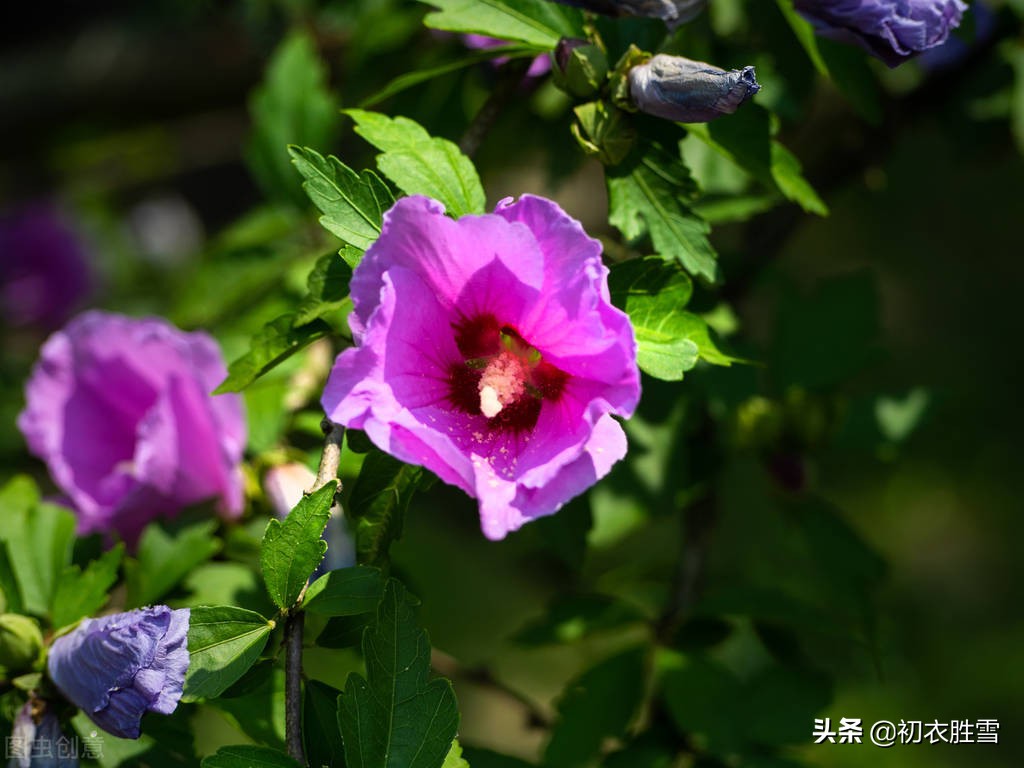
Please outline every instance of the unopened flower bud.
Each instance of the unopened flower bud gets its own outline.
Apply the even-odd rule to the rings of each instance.
[[[630,70],[628,78],[632,102],[639,111],[678,122],[707,122],[723,115],[733,113],[741,104],[760,90],[753,67],[749,66],[736,70],[727,71],[705,63],[674,56],[660,54]]]
[[[9,759],[8,768],[79,768],[79,759],[73,750],[60,748],[71,743],[61,731],[59,719],[50,711],[36,706],[38,702],[27,702],[19,711],[15,718],[11,735],[6,739],[6,751]]]
[[[635,16],[662,19],[672,29],[691,20],[704,10],[708,0],[555,0],[560,3],[611,16]]]
[[[553,54],[556,65],[554,73],[557,85],[573,96],[580,98],[587,98],[596,94],[604,83],[608,70],[606,54],[597,46],[577,38],[562,38],[557,45]]]
[[[20,672],[29,670],[38,657],[43,644],[43,639],[38,625],[32,618],[16,614],[1,614],[0,619],[0,666],[10,672]]]

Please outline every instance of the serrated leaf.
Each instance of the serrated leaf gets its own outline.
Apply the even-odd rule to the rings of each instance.
[[[133,608],[154,603],[170,591],[196,567],[210,558],[220,550],[220,540],[213,535],[218,525],[217,520],[205,520],[182,528],[176,531],[169,531],[159,523],[152,523],[146,527],[139,541],[135,558],[127,559],[125,565],[125,577],[127,592],[126,607]]]
[[[358,559],[361,564],[373,565],[386,562],[389,545],[401,536],[404,514],[422,476],[422,468],[404,464],[375,448],[367,454],[352,490],[348,506],[348,514],[354,522],[353,528]]]
[[[357,264],[362,255],[361,251],[351,246],[344,246],[342,250],[343,255],[333,253],[322,256],[317,262],[307,279],[308,295],[300,302],[293,324],[300,326],[340,312],[348,299],[349,285],[352,275],[353,261]]]
[[[394,197],[381,179],[367,169],[358,174],[332,155],[324,157],[309,147],[290,146],[289,150],[294,166],[305,179],[303,187],[311,201],[323,214],[319,221],[324,228],[345,242],[361,250],[368,248],[379,236],[383,214],[394,202]]]
[[[233,606],[202,606],[191,609],[188,634],[189,665],[186,675],[182,701],[193,701],[206,698],[216,698],[242,676],[255,663],[263,649],[274,625],[259,614]]]
[[[462,755],[462,749],[457,739],[453,742],[449,752],[443,763],[442,768],[470,768],[470,764]]]
[[[677,153],[649,141],[639,141],[635,149],[623,163],[605,169],[609,200],[609,221],[631,242],[649,234],[655,250],[662,259],[678,263],[692,275],[702,277],[711,283],[718,279],[717,256],[708,239],[709,225],[692,210],[686,199],[692,194],[693,183],[688,170]]]
[[[23,610],[38,616],[45,616],[51,603],[56,586],[64,569],[70,562],[75,529],[75,518],[67,509],[41,501],[34,482],[26,477],[20,476],[12,479],[0,491],[0,541],[4,542],[11,572],[17,585]]]
[[[302,604],[302,609],[316,614],[328,616],[351,616],[375,610],[381,598],[383,587],[383,577],[378,569],[365,566],[354,566],[328,572],[311,584],[307,591]]]
[[[296,325],[296,315],[287,313],[268,323],[251,339],[249,351],[228,366],[228,375],[213,393],[238,392],[291,356],[315,341],[330,333],[331,329],[324,321],[318,319],[304,325]]]
[[[611,657],[592,667],[570,682],[558,704],[559,716],[544,754],[544,765],[553,768],[570,768],[587,765],[598,754],[605,739],[621,737],[625,732],[643,698],[645,681],[645,652],[643,648],[634,648]]]
[[[262,541],[260,553],[260,564],[267,590],[275,604],[284,611],[291,608],[298,599],[310,576],[323,558],[328,544],[320,538],[327,524],[337,487],[337,481],[332,480],[316,491],[303,497],[296,506],[283,521],[274,519],[269,521]]]
[[[706,124],[692,124],[686,126],[689,133],[699,139],[769,189],[776,190],[789,200],[795,202],[808,212],[823,216],[828,215],[828,208],[802,175],[799,160],[780,143],[772,139],[771,116],[767,110],[754,103],[726,119]]]
[[[284,753],[268,747],[249,745],[221,747],[214,755],[206,756],[202,761],[201,768],[302,768],[299,763]]]
[[[339,724],[344,740],[346,761],[349,768],[441,768],[449,751],[458,728],[459,714],[450,681],[437,679],[428,682],[430,666],[430,646],[427,633],[418,627],[412,602],[397,579],[388,579],[374,623],[364,632],[363,647],[367,668],[367,678],[352,673],[339,700]]]
[[[327,69],[316,53],[314,42],[306,32],[296,31],[285,38],[275,51],[269,63],[263,83],[254,91],[250,103],[254,132],[247,146],[246,159],[263,191],[269,198],[302,205],[304,198],[290,165],[288,145],[328,146],[338,125],[337,103],[327,87]]]
[[[124,551],[124,545],[120,543],[96,560],[89,563],[84,572],[79,566],[73,565],[65,569],[56,587],[50,611],[52,625],[57,628],[64,627],[82,618],[95,614],[106,602],[108,598],[107,592],[117,579],[117,573]]]
[[[408,195],[422,194],[442,202],[449,215],[456,217],[471,213],[482,213],[486,202],[484,191],[475,167],[470,159],[460,151],[457,145],[445,139],[433,137],[419,124],[405,117],[390,118],[382,114],[350,108],[344,112],[355,120],[357,133],[382,152],[376,159],[379,170]]]
[[[707,324],[703,318],[684,309],[692,293],[692,285],[689,279],[677,269],[654,257],[621,262],[613,267],[609,279],[609,287],[613,303],[630,316],[638,346],[638,366],[645,372],[659,379],[677,381],[701,359],[716,365],[730,365],[734,359],[720,352],[711,339]]]
[[[542,0],[420,0],[441,10],[428,13],[424,20],[426,27],[454,32],[473,33],[530,44],[541,50],[552,50],[561,37],[584,37],[583,17],[579,11]]]
[[[341,691],[327,684],[317,680],[306,680],[302,710],[303,718],[303,735],[307,762],[313,768],[345,768],[344,755],[344,745],[338,723],[338,701]]]

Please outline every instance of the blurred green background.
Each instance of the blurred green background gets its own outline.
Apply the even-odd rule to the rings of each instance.
[[[639,476],[621,466],[589,499],[498,544],[479,536],[474,502],[440,484],[416,500],[393,556],[396,569],[423,601],[422,616],[436,648],[459,660],[452,673],[463,714],[461,742],[534,759],[545,735],[525,714],[553,717],[553,703],[571,677],[637,636],[612,632],[571,644],[529,644],[512,637],[557,595],[570,590],[615,593],[648,610],[663,596],[678,556],[675,472],[694,456],[680,455],[679,436],[693,427],[689,399],[704,396],[723,409],[787,402],[804,422],[815,412],[830,425],[797,460],[800,483],[842,510],[842,517],[885,561],[866,647],[806,625],[799,634],[803,651],[835,679],[834,697],[820,716],[888,720],[999,719],[1000,745],[811,746],[812,722],[788,723],[807,738],[792,754],[812,766],[1001,767],[1024,765],[1024,637],[1020,438],[1023,428],[1019,295],[1024,279],[1019,236],[1024,167],[1009,117],[1022,89],[1012,67],[1023,43],[1009,6],[995,5],[995,32],[946,68],[881,71],[883,118],[874,126],[861,119],[833,89],[817,81],[765,4],[725,2],[680,39],[698,50],[710,28],[725,34],[714,49],[720,63],[758,63],[768,102],[785,117],[780,137],[801,159],[832,211],[827,219],[784,208],[714,229],[734,310],[732,348],[759,365],[696,371],[680,386],[646,381],[644,407],[628,430]],[[422,29],[422,5],[387,0],[249,2],[42,4],[24,7],[25,20],[0,30],[0,204],[8,214],[30,200],[55,199],[90,256],[97,287],[86,303],[124,312],[165,314],[184,327],[208,327],[232,359],[255,329],[293,303],[316,256],[330,249],[302,210],[265,207],[267,179],[251,172],[252,94],[286,29],[303,28],[312,35],[341,105],[353,106],[405,71],[458,58],[460,42]],[[616,253],[599,168],[577,151],[567,129],[567,101],[547,82],[532,84],[508,107],[476,157],[491,205],[505,195],[531,192],[552,196]],[[786,549],[786,456],[764,459],[738,439],[720,469],[719,512],[707,543],[707,599],[730,587],[796,583],[797,591],[814,591]],[[414,118],[456,140],[499,76],[485,64],[432,80],[377,107]],[[308,355],[247,393],[254,455],[286,443],[315,455],[315,392],[282,417],[282,402],[297,370],[317,367]],[[47,328],[7,325],[0,371],[0,476],[45,470],[27,456],[15,426],[23,382]],[[736,669],[755,666],[766,650],[741,610],[718,654]],[[358,169],[372,155],[339,120],[324,146]],[[686,141],[688,155],[706,189],[727,191],[736,180]],[[350,664],[319,650],[310,668],[339,686]],[[205,725],[199,740],[223,744],[225,724]],[[644,503],[628,489],[638,482],[651,488]],[[259,207],[243,227],[228,227]]]

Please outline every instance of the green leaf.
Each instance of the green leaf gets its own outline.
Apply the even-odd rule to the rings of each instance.
[[[188,636],[190,663],[186,675],[182,700],[187,701],[217,697],[243,675],[257,661],[275,624],[257,613],[233,606],[203,606],[191,608]]]
[[[56,586],[66,566],[70,563],[75,527],[75,517],[65,508],[39,501],[38,491],[30,478],[19,476],[9,481],[0,491],[0,540],[6,544],[6,553],[21,599],[23,610],[39,616],[45,616],[51,603]]]
[[[338,125],[337,103],[327,87],[327,70],[316,52],[314,42],[306,32],[296,31],[283,40],[270,60],[263,83],[254,91],[250,103],[254,132],[247,147],[246,158],[263,191],[269,198],[302,205],[304,198],[291,168],[287,149],[289,145],[328,146]]]
[[[483,188],[473,162],[460,151],[457,145],[445,139],[433,137],[419,124],[405,117],[389,118],[383,114],[350,108],[344,112],[355,120],[357,133],[383,153],[376,158],[378,169],[408,195],[422,194],[442,202],[450,216],[457,217],[470,213],[483,213],[486,201]]]
[[[283,521],[274,519],[269,521],[261,544],[260,563],[267,590],[275,604],[284,611],[291,608],[297,601],[310,576],[323,558],[328,545],[321,537],[327,524],[337,487],[337,481],[330,481],[320,489],[302,498],[296,506]]]
[[[649,234],[658,255],[665,260],[679,263],[691,274],[713,282],[717,279],[717,256],[708,239],[709,225],[689,208],[688,199],[693,193],[695,185],[678,153],[669,150],[661,143],[645,140],[639,142],[625,162],[605,169],[609,200],[609,221],[631,242]]]
[[[360,102],[358,108],[365,108],[384,101],[412,87],[452,72],[486,61],[500,57],[511,59],[534,57],[538,54],[536,49],[510,45],[503,45],[478,51],[460,59],[424,69],[406,73],[393,79],[383,88]]]
[[[553,50],[561,37],[584,37],[584,32],[582,15],[579,11],[542,0],[420,0],[441,10],[428,13],[424,20],[426,27],[454,32],[474,33],[526,43],[543,50]]]
[[[65,626],[96,613],[106,602],[108,598],[107,592],[117,579],[117,573],[124,551],[124,545],[120,543],[96,560],[89,563],[84,573],[79,566],[73,565],[65,569],[56,587],[50,613],[52,625],[57,628]]]
[[[322,213],[319,221],[324,228],[345,242],[361,250],[368,248],[379,236],[383,214],[394,203],[394,197],[380,178],[371,171],[365,170],[358,174],[332,155],[325,158],[314,150],[307,147],[290,146],[289,150],[295,167],[305,179],[303,186],[309,198]]]
[[[1011,129],[1019,151],[1024,153],[1024,45],[1020,41],[1006,40],[1000,47],[1000,51],[1003,57],[1010,65],[1014,72],[1014,82],[1010,96],[1010,113]]]
[[[358,263],[363,253],[351,246],[345,246],[342,250],[344,257],[334,252],[319,258],[307,281],[308,293],[297,309],[294,324],[300,326],[339,313],[347,302],[353,267],[350,262]]]
[[[453,742],[450,750],[441,768],[470,768],[470,764],[462,755],[462,749],[457,739]]]
[[[15,577],[5,541],[0,540],[0,610],[7,612],[19,613],[23,611],[21,595]]]
[[[559,716],[544,754],[544,765],[553,768],[570,768],[587,765],[599,754],[603,743],[608,738],[618,738],[624,735],[643,698],[645,682],[645,649],[633,648],[604,660],[586,671],[569,683],[558,704]]]
[[[822,75],[831,79],[861,116],[874,124],[881,119],[881,106],[876,83],[864,54],[852,47],[816,37],[813,26],[796,11],[791,0],[777,0],[778,7],[817,71]]]
[[[405,464],[374,448],[367,454],[352,490],[348,506],[348,513],[352,521],[358,559],[363,564],[374,565],[386,562],[391,542],[401,537],[404,514],[421,479],[423,472],[421,468]]]
[[[704,319],[684,309],[692,293],[692,283],[684,274],[655,256],[623,262],[612,266],[609,287],[613,303],[629,315],[638,344],[638,366],[645,372],[659,379],[677,381],[701,359],[716,365],[729,365],[736,360],[720,352],[710,337],[710,331]]]
[[[341,691],[327,684],[317,680],[306,680],[302,710],[303,718],[303,735],[307,762],[313,768],[345,768],[344,755],[344,745],[338,723],[338,701]]]
[[[449,751],[458,728],[459,714],[450,681],[437,679],[428,682],[430,667],[430,647],[427,633],[417,625],[412,601],[398,580],[388,579],[375,621],[364,633],[363,647],[367,668],[367,678],[352,673],[339,700],[339,723],[344,740],[347,765],[351,768],[441,768]]]
[[[230,721],[233,726],[257,743],[277,749],[284,749],[286,736],[285,715],[285,676],[283,668],[275,668],[272,659],[258,663],[218,698],[206,702],[208,706],[214,707]]]
[[[931,398],[927,389],[918,387],[912,390],[903,398],[880,396],[875,403],[875,416],[882,434],[889,440],[893,442],[900,442],[906,439],[918,426],[927,409]]]
[[[210,558],[220,550],[221,542],[213,534],[218,524],[216,520],[205,520],[174,531],[168,530],[159,523],[153,523],[147,526],[140,539],[135,558],[128,558],[125,563],[125,577],[127,590],[126,607],[132,608],[154,603],[170,591],[196,567]]]
[[[526,645],[538,645],[575,642],[596,632],[613,629],[619,629],[645,620],[645,615],[638,609],[614,597],[601,594],[562,595],[547,610],[543,616],[529,623],[514,636],[515,642]]]
[[[315,341],[330,333],[331,329],[323,320],[318,319],[306,324],[296,325],[296,315],[287,313],[268,323],[251,339],[249,351],[229,365],[227,378],[218,386],[214,393],[238,392],[291,356]]]
[[[201,768],[302,768],[299,763],[284,753],[271,748],[251,745],[221,747],[214,755],[206,756],[201,763]]]
[[[658,665],[664,668],[660,676],[661,692],[670,716],[681,733],[699,736],[707,741],[710,750],[717,754],[726,754],[736,750],[743,744],[742,723],[743,706],[742,699],[743,691],[740,682],[731,671],[717,661],[698,655],[683,655],[665,651]]]
[[[772,139],[771,113],[754,103],[726,119],[704,124],[691,124],[686,126],[689,133],[699,139],[762,184],[801,206],[805,211],[823,216],[828,215],[828,208],[802,175],[799,160],[780,143]]]
[[[375,610],[381,598],[383,587],[382,574],[378,569],[364,566],[356,566],[328,572],[315,581],[308,589],[302,604],[302,608],[312,613],[328,616],[351,616]]]
[[[779,304],[779,315],[775,331],[774,361],[770,368],[778,386],[797,384],[816,390],[837,386],[857,372],[876,356],[879,331],[879,299],[874,277],[869,271],[858,271],[828,279],[805,297],[788,287],[784,289]]]

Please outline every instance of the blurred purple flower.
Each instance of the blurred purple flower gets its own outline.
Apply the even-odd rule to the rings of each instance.
[[[26,387],[26,405],[17,422],[32,452],[46,463],[54,480],[78,516],[78,533],[115,532],[133,544],[144,526],[157,517],[171,517],[187,505],[216,498],[219,512],[228,518],[241,514],[243,503],[239,465],[245,445],[246,427],[239,395],[209,395],[227,373],[216,342],[203,332],[185,333],[159,318],[136,319],[92,310],[81,315],[47,340]]]
[[[85,249],[66,219],[54,205],[47,203],[35,203],[0,216],[0,315],[5,322],[14,326],[34,325],[44,330],[57,329],[92,292],[93,282]]]
[[[160,605],[84,621],[74,631],[55,640],[49,653],[47,667],[50,678],[65,697],[81,709],[99,726],[113,735],[134,739],[140,736],[140,719],[147,712],[170,714],[175,710],[182,693],[185,675],[189,665],[187,638],[190,613],[188,609],[172,610],[166,606]]]
[[[633,67],[628,74],[632,102],[642,112],[675,121],[692,123],[707,122],[723,115],[733,113],[744,102],[760,90],[753,67],[749,66],[739,70],[726,71],[708,64],[674,56],[658,54],[644,64]]]
[[[284,519],[299,502],[306,491],[312,488],[316,480],[316,475],[304,465],[293,462],[271,467],[264,476],[264,489],[277,517]],[[329,544],[324,558],[311,577],[311,581],[328,571],[348,567],[356,564],[356,558],[354,544],[347,530],[344,518],[339,515],[332,514],[321,537]]]
[[[510,44],[509,41],[477,34],[465,34],[460,37],[466,47],[476,50],[487,50]],[[529,68],[526,73],[526,77],[537,78],[549,73],[551,66],[550,57],[546,54],[541,54],[533,59]],[[492,60],[493,65],[501,65],[508,61],[507,57],[502,56]]]
[[[49,709],[33,715],[34,702],[30,701],[21,708],[15,718],[11,735],[6,742],[6,755],[9,759],[8,768],[76,768],[80,765],[77,753],[72,747],[75,743],[62,734],[58,718]]]
[[[324,391],[323,404],[332,421],[363,430],[377,446],[403,461],[424,466],[479,500],[482,529],[487,538],[500,539],[533,518],[550,514],[603,477],[626,452],[625,433],[611,415],[630,416],[640,393],[634,333],[626,315],[611,305],[600,245],[552,201],[526,194],[517,201],[503,200],[492,214],[449,219],[440,203],[420,196],[403,198],[386,214],[380,238],[367,250],[350,283],[355,308],[348,321],[358,345],[340,354]]]
[[[961,0],[794,0],[794,7],[814,25],[816,32],[824,37],[858,45],[893,67],[926,50],[945,43],[952,29],[958,26],[967,7]]]
[[[671,30],[693,19],[705,9],[708,0],[554,0],[560,3],[615,17],[620,16],[631,16],[657,18],[663,20]]]
[[[974,25],[969,37],[951,35],[946,42],[924,52],[918,60],[925,70],[935,72],[953,68],[960,64],[972,51],[992,36],[996,30],[997,18],[990,6],[983,2],[975,2],[971,7],[974,19]]]

